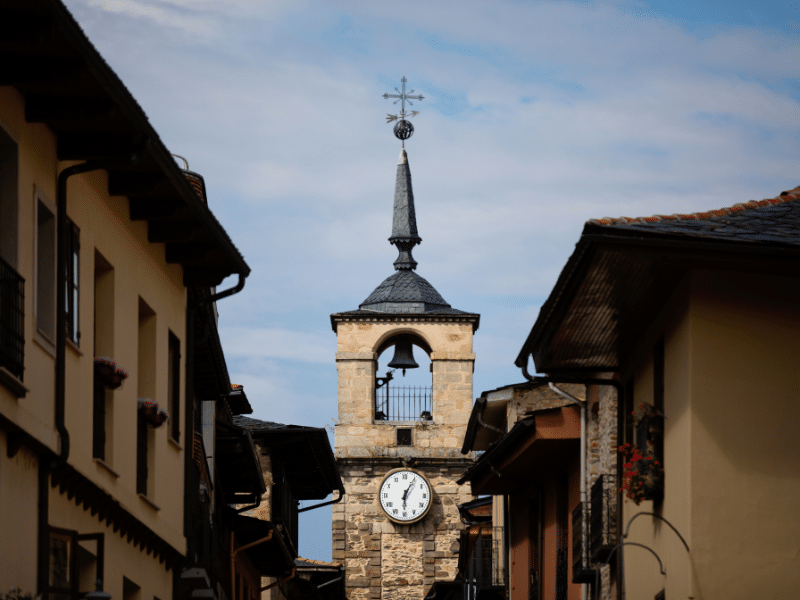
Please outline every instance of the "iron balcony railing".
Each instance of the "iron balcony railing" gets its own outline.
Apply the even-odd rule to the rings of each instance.
[[[7,263],[0,258],[0,366],[4,367],[21,381],[23,379],[24,363],[24,279]]]
[[[375,414],[375,420],[402,421],[432,420],[432,387],[420,386],[393,386],[388,383],[376,389]]]
[[[598,477],[591,489],[590,545],[590,557],[593,562],[598,562],[606,559],[610,551],[617,542],[618,524],[618,502],[619,494],[616,475],[604,474]]]
[[[465,575],[464,600],[475,600],[480,590],[495,586],[503,586],[505,582],[505,565],[503,549],[504,532],[503,527],[483,527],[477,536],[474,547],[469,549],[467,571]]]
[[[589,539],[589,507],[587,503],[580,502],[572,512],[572,583],[592,583],[595,579],[595,574],[590,565],[589,560],[589,549],[588,545]]]

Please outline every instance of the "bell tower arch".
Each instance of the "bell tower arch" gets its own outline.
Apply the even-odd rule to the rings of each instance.
[[[452,308],[429,282],[415,272],[417,265],[410,252],[421,240],[417,230],[408,158],[403,148],[397,169],[391,242],[399,251],[394,273],[384,281],[355,310],[331,314],[331,325],[337,336],[338,422],[335,428],[335,453],[346,491],[345,500],[333,506],[333,559],[346,565],[346,593],[350,600],[421,599],[435,580],[451,580],[456,576],[459,534],[462,527],[457,506],[472,499],[469,491],[455,483],[474,461],[460,452],[472,406],[472,381],[475,357],[471,341],[479,323],[479,315]],[[402,371],[417,368],[417,358],[425,354],[430,359],[431,385],[425,390],[403,388]],[[378,372],[379,356],[390,357],[387,373]]]

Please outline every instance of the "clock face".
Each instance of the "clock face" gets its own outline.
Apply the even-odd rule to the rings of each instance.
[[[426,478],[420,473],[406,469],[399,469],[389,473],[381,484],[379,495],[381,508],[390,519],[397,523],[408,524],[418,521],[426,515],[431,505],[431,488]]]

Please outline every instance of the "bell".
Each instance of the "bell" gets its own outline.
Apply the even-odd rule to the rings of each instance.
[[[409,338],[405,337],[400,337],[395,344],[395,353],[393,359],[388,363],[388,367],[393,368],[401,368],[404,376],[406,369],[418,368],[419,366],[414,360],[413,355],[412,344]]]

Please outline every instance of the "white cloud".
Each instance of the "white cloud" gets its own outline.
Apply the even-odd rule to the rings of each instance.
[[[220,323],[220,335],[227,356],[234,359],[247,358],[264,358],[290,360],[306,363],[331,363],[336,349],[336,341],[334,337],[276,328],[242,327],[226,327]]]
[[[242,292],[219,303],[221,331],[232,380],[244,384],[259,419],[323,426],[336,417],[335,336],[328,321],[331,312],[354,309],[392,270],[396,252],[388,243],[398,144],[383,117],[398,108],[382,98],[404,76],[424,96],[408,148],[422,245],[414,250],[419,270],[455,308],[484,313],[476,341],[475,393],[521,379],[513,361],[588,218],[693,212],[773,196],[800,183],[800,98],[798,71],[800,40],[787,29],[708,23],[702,27],[652,12],[644,2],[562,2],[408,1],[401,10],[388,2],[321,2],[241,0],[66,0],[86,32],[143,107],[164,142],[205,176],[211,206],[254,270]]]

